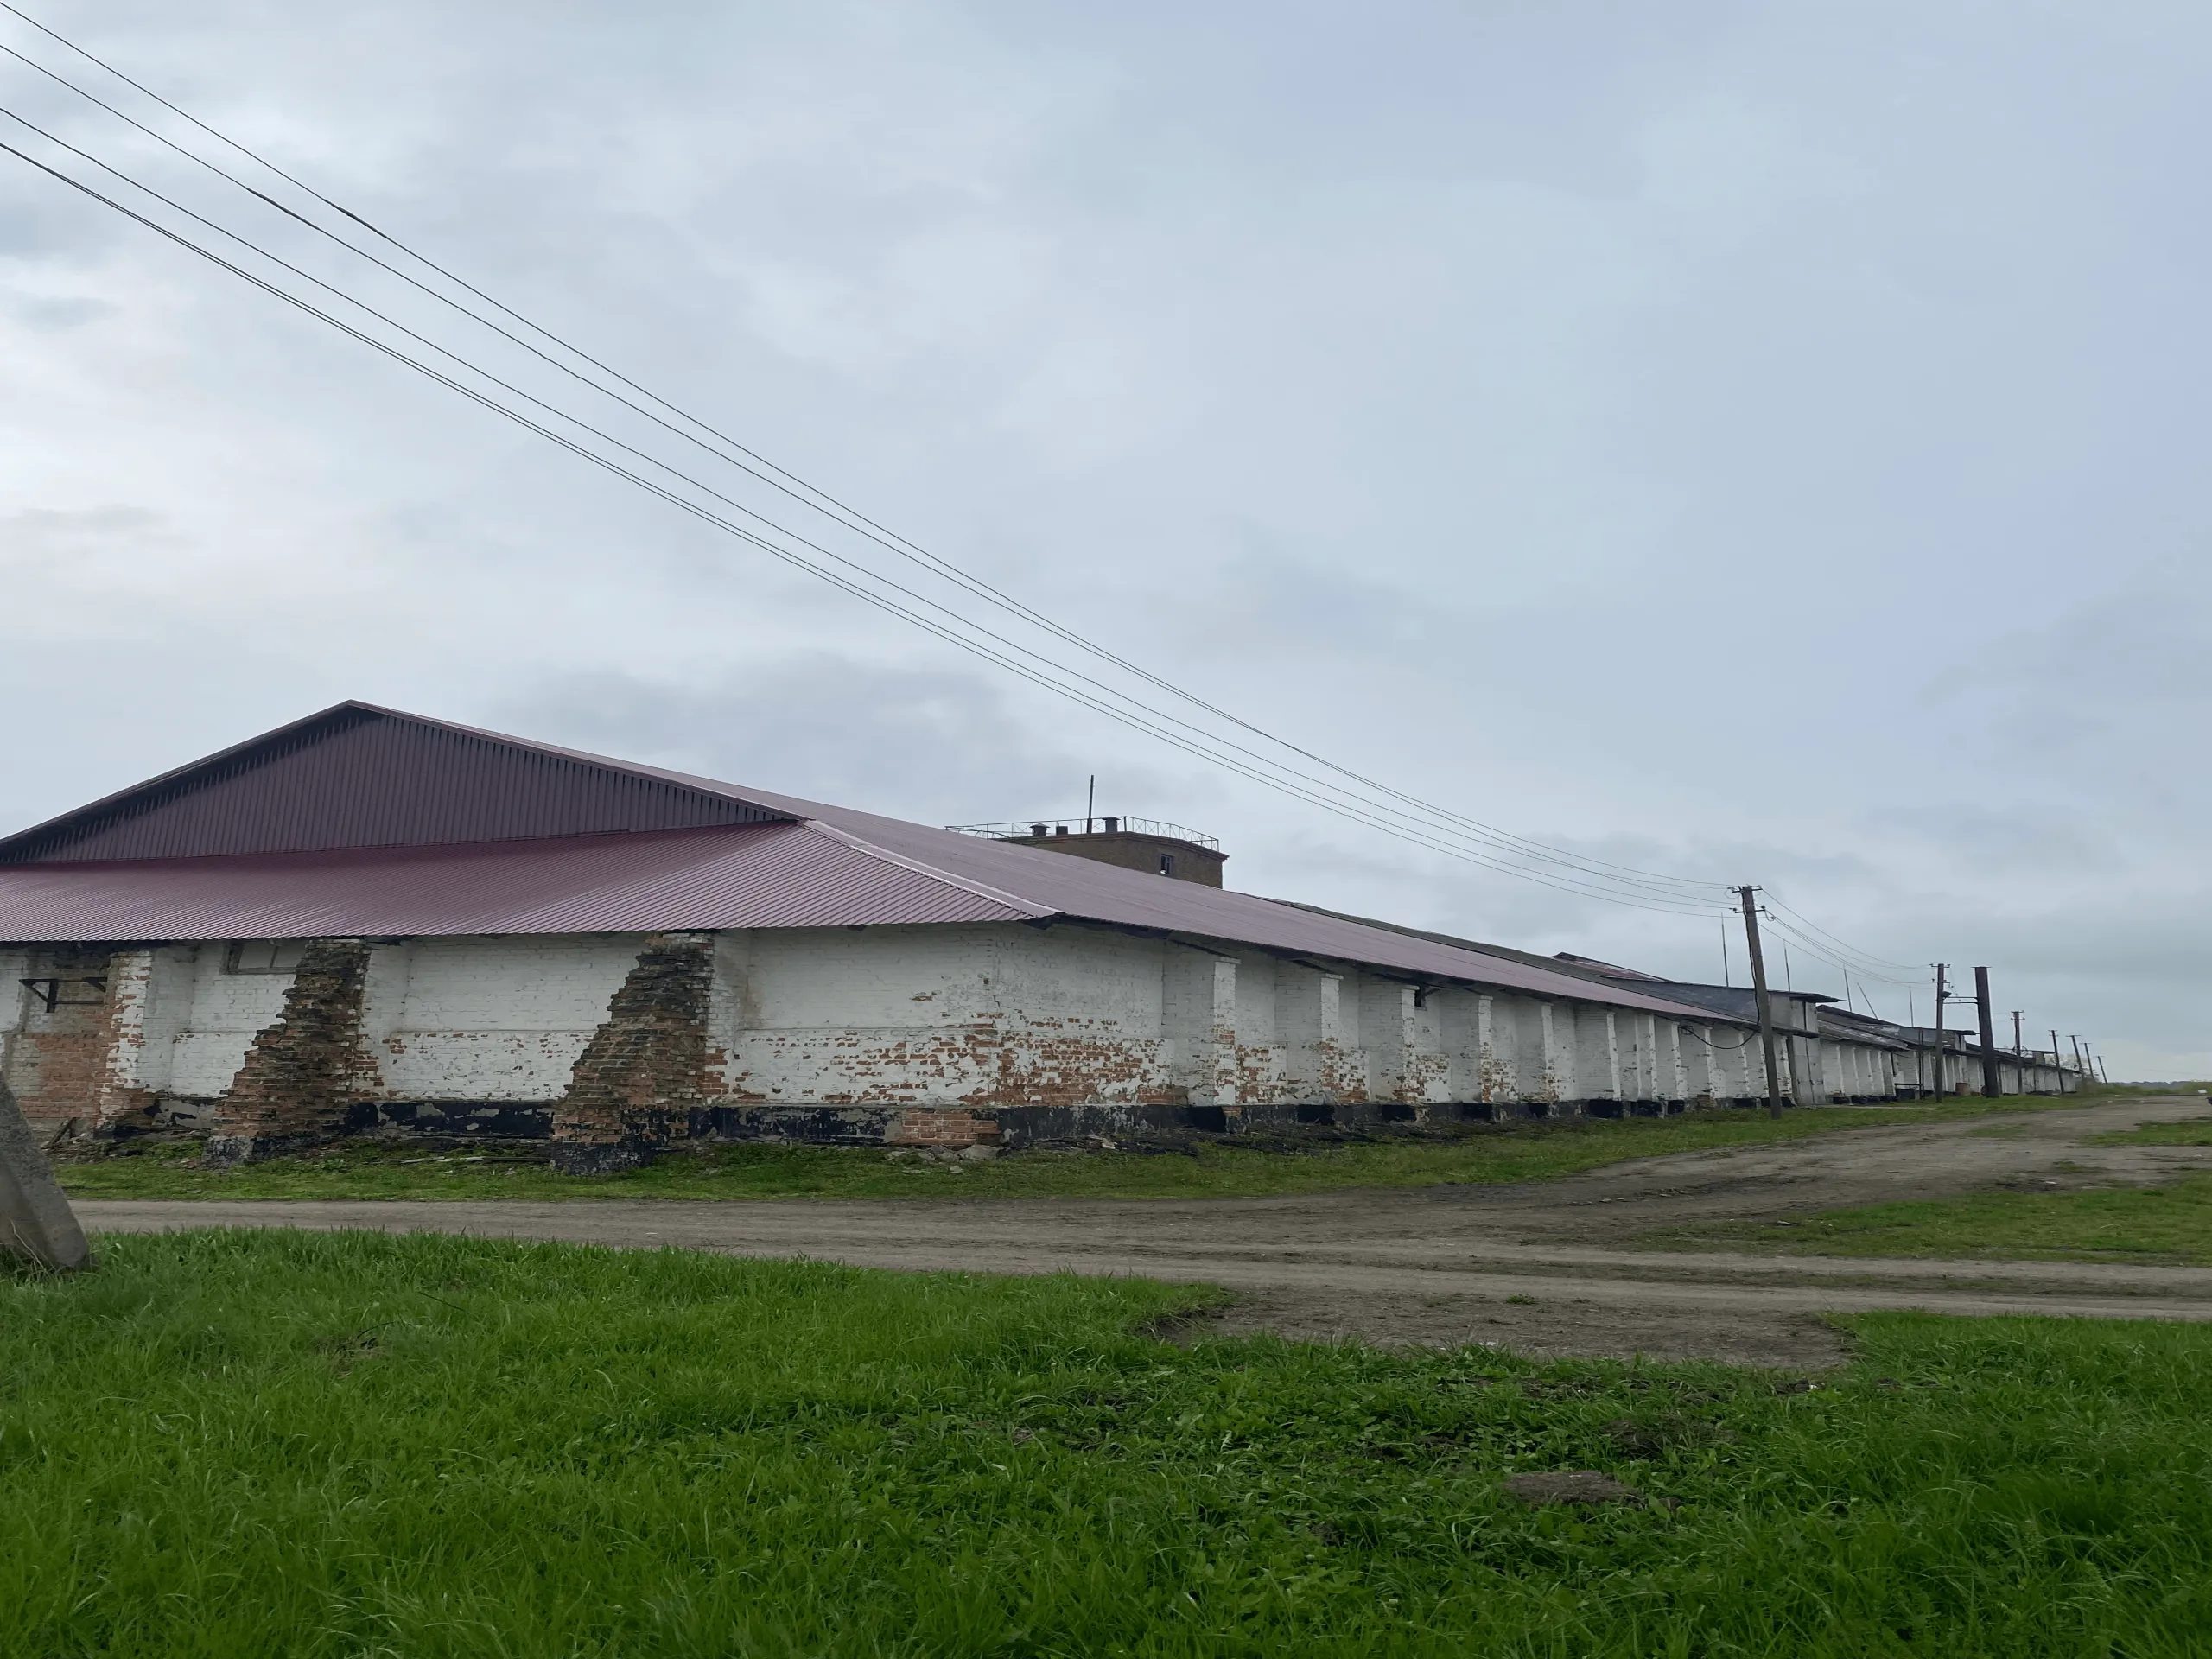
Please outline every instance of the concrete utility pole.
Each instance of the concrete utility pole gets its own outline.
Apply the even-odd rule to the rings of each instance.
[[[1746,885],[1739,888],[1761,1039],[1766,1072],[1769,1115],[1778,1119],[1783,1114],[1771,1007],[1763,956],[1753,887]]]
[[[2096,1058],[2097,1067],[2102,1080],[2107,1085],[2110,1085],[2109,1073],[2101,1056]]]
[[[1939,963],[1936,967],[1934,1073],[1933,1097],[1942,1099],[1946,1094],[1945,1044],[1943,1032],[1944,1009],[1949,995],[1946,976],[1948,965]]]
[[[10,1089],[0,1080],[0,1258],[12,1256],[43,1269],[70,1272],[91,1265],[92,1256],[83,1232]]]
[[[2052,1040],[2053,1069],[2056,1075],[2057,1091],[2062,1095],[2066,1092],[2062,1052],[2060,1048],[2056,1031],[2053,1028],[2050,1032]]]
[[[1982,1053],[1983,1094],[1986,1097],[1997,1097],[2002,1094],[2002,1076],[1994,1041],[1992,1004],[1988,971],[1985,965],[1974,968],[1979,1035]]]
[[[2083,1077],[2085,1085],[2088,1079],[2088,1076],[2085,1064],[2081,1043],[2077,1035],[2069,1034],[2069,1042],[2073,1048],[2077,1071]]]
[[[2023,1011],[2012,1010],[2011,1015],[2014,1027],[2015,1043],[2014,1046],[2016,1058],[2024,1058],[2021,1026]]]

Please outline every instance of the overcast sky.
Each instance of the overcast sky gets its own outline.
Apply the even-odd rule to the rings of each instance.
[[[28,10],[515,308],[926,547],[1239,715],[1457,811],[1591,855],[1718,881],[1758,880],[1862,952],[1904,963],[1991,964],[2000,1008],[2098,1040],[2116,1077],[2210,1075],[2212,559],[2207,559],[2212,10],[2178,1],[1364,4],[801,4],[367,0],[339,10],[235,0],[37,0]],[[1722,924],[1618,906],[1494,875],[1272,795],[960,654],[500,421],[0,154],[0,663],[9,707],[0,827],[28,823],[348,696],[938,823],[1077,813],[1094,771],[1101,810],[1184,821],[1224,839],[1231,886],[1695,977],[1719,976]],[[593,408],[582,390],[2,57],[0,103],[564,407]],[[836,550],[892,569],[890,557],[603,402],[608,429]],[[153,122],[162,112],[4,14],[0,39]],[[99,175],[4,119],[0,141]],[[1796,986],[1842,991],[1836,972],[1792,955]],[[1904,1016],[1905,988],[1869,980],[1877,1011]]]

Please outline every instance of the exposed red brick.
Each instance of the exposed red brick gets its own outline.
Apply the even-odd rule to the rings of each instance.
[[[8,1048],[7,1077],[33,1130],[43,1136],[73,1118],[88,1128],[95,1121],[108,1075],[112,986],[110,950],[95,947],[58,946],[33,954],[26,968],[27,976],[61,978],[60,1000],[50,1012],[38,1001]],[[104,980],[108,988],[101,992],[85,982]]]
[[[707,1024],[714,961],[712,934],[687,932],[652,935],[575,1064],[569,1084],[553,1115],[557,1160],[574,1167],[601,1167],[634,1160],[688,1129],[690,1113],[713,1095]]]
[[[994,1116],[963,1108],[927,1107],[906,1109],[899,1113],[885,1139],[892,1145],[957,1148],[998,1142],[1001,1128]]]
[[[216,1105],[207,1153],[210,1161],[251,1160],[344,1134],[353,1104],[375,1096],[381,1086],[378,1067],[361,1039],[361,1014],[371,947],[358,938],[308,940],[278,1017],[257,1034],[238,1071]]]

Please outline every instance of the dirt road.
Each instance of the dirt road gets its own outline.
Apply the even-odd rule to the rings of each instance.
[[[1530,1352],[1695,1357],[1798,1368],[1836,1362],[1843,1348],[1820,1313],[1908,1306],[1957,1313],[2029,1313],[2212,1320],[2212,1269],[1997,1262],[1850,1260],[1630,1249],[1641,1236],[1710,1223],[1776,1220],[1831,1207],[2007,1188],[2044,1190],[2156,1182],[2212,1165],[2212,1148],[2083,1147],[2087,1135],[2207,1111],[2202,1097],[2133,1100],[2014,1118],[1847,1132],[1781,1145],[1647,1160],[1552,1182],[1508,1187],[1447,1187],[1204,1201],[1033,1199],[713,1203],[676,1202],[86,1201],[76,1207],[88,1230],[138,1231],[220,1224],[429,1230],[806,1257],[885,1268],[1138,1274],[1225,1285],[1238,1294],[1218,1329],[1394,1342],[1498,1344]]]

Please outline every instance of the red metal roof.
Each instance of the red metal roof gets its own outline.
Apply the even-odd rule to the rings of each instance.
[[[0,863],[143,859],[493,841],[769,821],[784,817],[715,785],[362,704],[346,702],[0,840]]]
[[[824,824],[919,866],[977,883],[1046,913],[1265,947],[1285,954],[1366,964],[1424,978],[1468,982],[1709,1021],[1713,1013],[1504,957],[1374,927],[1251,895],[1162,877],[1052,851],[977,837],[846,809],[748,790],[748,799]]]
[[[37,862],[0,862],[0,940],[172,940],[316,936],[461,935],[1070,919],[1261,947],[1283,955],[1367,966],[1426,981],[1458,982],[1710,1022],[1714,1012],[1508,957],[1230,891],[353,703],[270,734],[283,737],[351,712],[502,751],[572,763],[591,775],[590,798],[658,812],[659,796],[624,796],[607,778],[652,780],[690,798],[728,803],[758,821],[679,830],[644,823],[624,832],[404,846],[97,861],[71,852]],[[80,835],[150,799],[176,823],[192,823],[195,768],[187,767],[0,844],[18,861],[45,836],[74,849]],[[390,790],[415,788],[419,772],[463,764],[478,749],[450,742],[418,748],[416,771],[387,755],[377,762]],[[284,813],[270,796],[241,822],[256,836],[283,837]],[[207,786],[227,788],[237,757],[251,757],[260,740],[196,765],[219,773]],[[419,785],[461,799],[468,789],[448,778]],[[325,804],[292,796],[318,824],[330,822]],[[497,820],[522,828],[559,817]],[[334,788],[353,788],[341,767]]]
[[[0,867],[0,936],[17,940],[181,940],[270,938],[550,933],[1020,920],[1033,914],[925,874],[887,865],[825,830],[794,823],[420,848],[355,849],[188,859]]]

